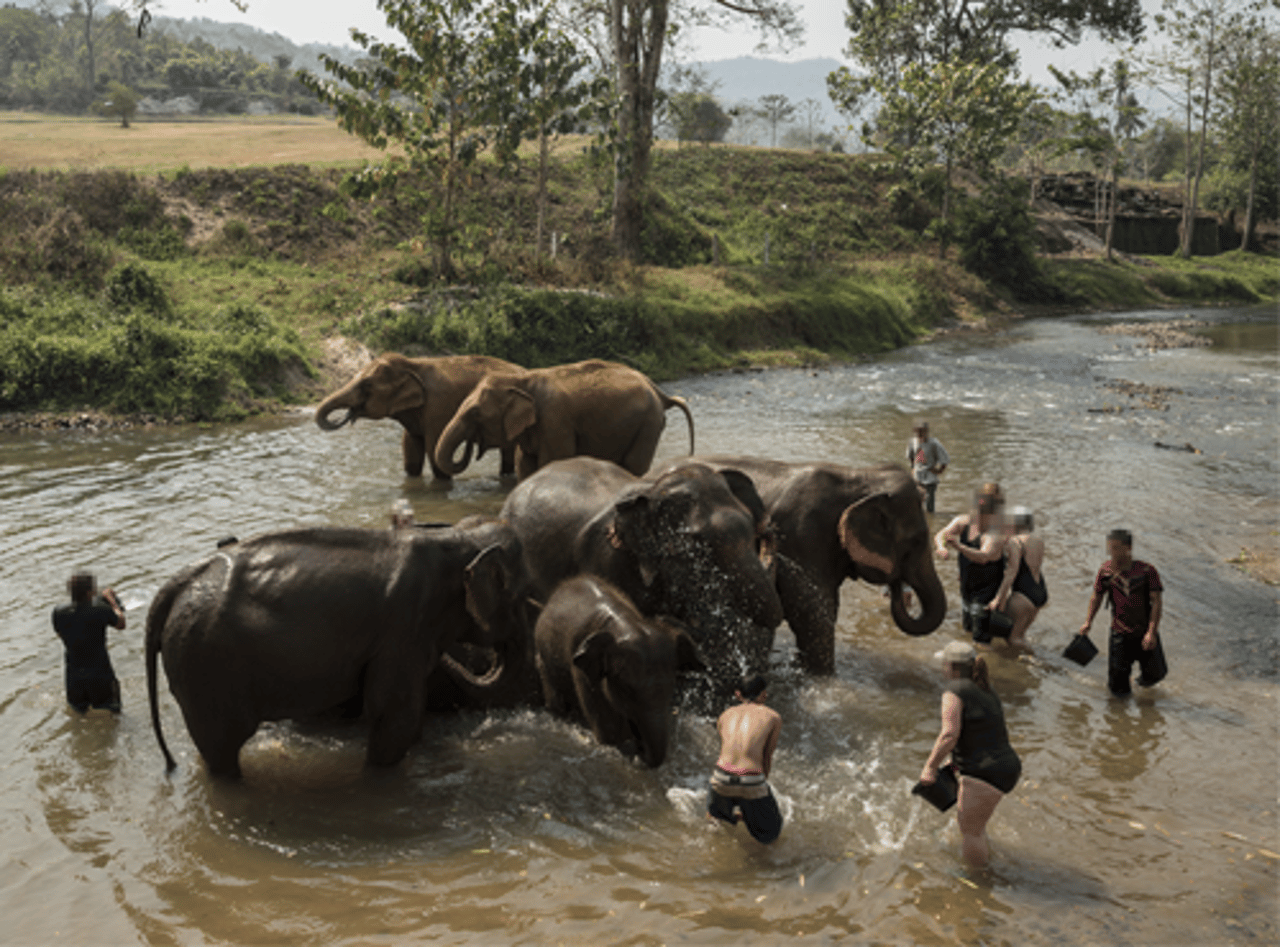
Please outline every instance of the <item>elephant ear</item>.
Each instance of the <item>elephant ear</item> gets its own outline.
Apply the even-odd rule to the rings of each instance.
[[[465,567],[464,578],[467,611],[491,639],[498,633],[497,618],[510,601],[513,578],[501,544],[496,543],[484,549]]]
[[[420,377],[413,362],[407,357],[394,353],[384,356],[385,366],[383,372],[388,389],[388,400],[386,415],[390,416],[404,411],[422,407],[427,401],[426,386]]]
[[[613,645],[611,634],[598,630],[585,637],[572,656],[573,664],[585,674],[592,681],[602,681],[609,671],[609,660]]]
[[[842,513],[837,527],[840,543],[853,560],[860,565],[876,569],[888,576],[893,572],[893,524],[889,507],[889,496],[884,493],[875,493],[862,498],[851,505]]]
[[[736,498],[749,510],[758,529],[766,523],[768,518],[767,511],[764,503],[758,492],[753,480],[747,474],[735,469],[723,469],[720,474]]]
[[[511,387],[507,389],[509,398],[503,417],[503,431],[506,442],[513,442],[537,421],[536,407],[532,396],[519,388]]]

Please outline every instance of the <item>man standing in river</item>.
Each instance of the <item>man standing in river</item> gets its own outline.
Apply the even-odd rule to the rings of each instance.
[[[767,781],[780,732],[781,717],[778,713],[765,705],[767,681],[759,675],[743,682],[735,694],[740,703],[724,711],[716,723],[721,742],[720,753],[711,778],[707,804],[708,816],[736,825],[740,819],[744,821],[753,838],[764,844],[773,843],[781,833],[783,818]]]
[[[926,512],[933,513],[935,508],[935,496],[939,481],[939,475],[944,472],[949,462],[949,456],[941,443],[929,436],[929,426],[926,420],[918,419],[913,423],[913,436],[907,447],[907,460],[912,466],[914,477],[924,495]]]
[[[1162,584],[1156,567],[1132,558],[1132,535],[1127,530],[1115,529],[1108,534],[1106,546],[1109,557],[1097,573],[1086,621],[1079,630],[1080,635],[1087,635],[1104,597],[1109,599],[1112,613],[1108,658],[1108,685],[1112,695],[1125,696],[1131,693],[1130,675],[1133,663],[1137,660],[1141,673],[1137,683],[1144,687],[1153,686],[1165,677],[1167,669],[1158,630],[1162,615]]]
[[[104,589],[101,596],[97,596],[94,575],[82,571],[74,574],[67,583],[71,602],[55,607],[52,617],[54,629],[63,642],[65,654],[65,685],[67,702],[78,712],[84,713],[91,709],[106,709],[118,714],[121,710],[119,685],[111,664],[106,645],[106,626],[123,630],[126,626],[124,611],[112,588]]]

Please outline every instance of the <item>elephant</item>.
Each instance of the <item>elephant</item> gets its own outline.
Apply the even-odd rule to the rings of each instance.
[[[402,447],[404,470],[409,477],[422,475],[425,460],[430,460],[433,477],[449,480],[449,475],[435,464],[437,441],[459,406],[486,374],[493,372],[521,372],[520,366],[495,358],[475,355],[410,358],[394,353],[387,353],[374,360],[344,386],[324,399],[316,409],[315,418],[320,429],[332,431],[363,416],[372,419],[393,418],[403,426]],[[501,474],[510,476],[515,470],[515,448],[503,448],[501,452]],[[341,421],[330,421],[331,415],[343,408],[347,412]]]
[[[666,395],[644,374],[621,364],[591,360],[549,368],[488,374],[464,399],[441,435],[435,451],[435,466],[449,475],[458,475],[469,465],[474,447],[482,457],[488,448],[519,446],[518,475],[521,480],[555,460],[582,455],[613,461],[639,477],[648,471],[665,423],[665,411],[673,405],[679,407],[688,419],[691,454],[695,440],[692,414],[683,399]],[[455,461],[456,450],[465,443],[466,449],[461,461]]]
[[[370,729],[366,760],[375,767],[398,764],[421,732],[428,677],[443,653],[460,640],[504,651],[512,642],[523,643],[531,638],[520,543],[506,523],[473,517],[452,527],[403,530],[370,530],[324,527],[273,533],[230,545],[173,576],[157,594],[147,615],[146,664],[152,723],[169,770],[176,766],[162,734],[157,697],[157,664],[159,658],[188,729],[211,775],[239,776],[239,750],[263,721],[311,717],[359,700]]]
[[[834,646],[840,587],[846,577],[889,586],[891,615],[899,630],[916,637],[934,632],[946,616],[947,598],[934,566],[929,529],[921,505],[919,491],[910,473],[896,464],[857,469],[828,463],[793,463],[740,456],[715,456],[674,461],[662,469],[668,473],[694,462],[716,469],[732,469],[750,475],[766,508],[775,535],[778,591],[804,667],[813,674],[834,673]],[[903,595],[907,586],[919,597],[922,610],[918,617],[910,616]]]
[[[667,619],[644,617],[624,594],[607,581],[595,575],[579,575],[563,582],[547,602],[534,628],[536,660],[546,706],[554,713],[583,720],[601,745],[616,746],[653,768],[661,765],[667,755],[678,672],[706,670],[696,645],[686,629]]]
[[[763,504],[748,475],[690,463],[664,476],[645,481],[607,461],[583,456],[551,463],[514,487],[500,512],[521,540],[531,594],[544,603],[562,581],[585,572],[608,581],[648,616],[667,615],[688,627],[699,645],[717,699],[729,696],[746,669],[763,670],[783,611],[771,569],[772,549]]]

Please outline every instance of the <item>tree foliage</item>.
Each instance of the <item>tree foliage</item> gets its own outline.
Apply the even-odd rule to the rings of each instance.
[[[321,57],[326,70],[339,81],[329,81],[301,72],[302,81],[319,99],[335,108],[340,126],[382,150],[393,142],[403,146],[409,166],[428,173],[439,183],[444,197],[438,210],[428,216],[428,227],[437,250],[437,268],[442,275],[452,276],[456,191],[469,180],[469,169],[483,150],[490,147],[502,162],[510,160],[525,133],[553,130],[555,117],[582,95],[569,81],[582,63],[569,55],[565,45],[546,44],[549,27],[545,9],[533,9],[523,0],[378,0],[388,24],[407,39],[407,47],[377,41],[354,29],[351,37],[370,54],[367,62],[351,67],[330,56]],[[395,161],[364,179],[375,186],[395,180]]]
[[[119,118],[123,128],[129,128],[129,121],[137,112],[138,96],[134,91],[119,81],[113,80],[108,85],[105,97],[95,104],[95,110],[104,116]]]

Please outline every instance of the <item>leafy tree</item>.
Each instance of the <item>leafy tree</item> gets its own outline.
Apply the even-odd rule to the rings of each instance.
[[[1192,255],[1194,227],[1199,198],[1199,188],[1205,172],[1205,156],[1216,69],[1220,66],[1229,39],[1243,31],[1254,18],[1238,7],[1237,0],[1163,0],[1163,11],[1155,18],[1160,31],[1168,37],[1170,44],[1151,58],[1155,71],[1185,87],[1185,105],[1188,137],[1186,191],[1184,199],[1180,253],[1186,259]],[[1200,107],[1200,132],[1194,170],[1191,153],[1191,115],[1193,104]],[[1254,15],[1259,8],[1257,3],[1250,3]]]
[[[727,114],[714,96],[706,92],[682,91],[671,96],[667,105],[670,121],[677,140],[707,143],[723,141],[734,120]]]
[[[671,34],[680,26],[720,24],[735,16],[751,18],[764,35],[786,40],[795,39],[801,31],[794,9],[788,0],[688,0],[686,5],[675,6],[671,0],[577,0],[581,8],[597,25],[604,16],[603,28],[607,36],[607,58],[614,84],[610,127],[614,166],[614,190],[612,212],[613,241],[620,252],[632,260],[640,259],[643,252],[642,236],[645,219],[658,82],[664,50]]]
[[[554,90],[546,75],[539,81],[530,54],[546,31],[545,16],[523,16],[527,8],[518,0],[378,0],[389,25],[407,38],[408,48],[378,42],[354,29],[351,37],[370,54],[367,62],[351,67],[329,56],[321,57],[326,70],[345,85],[300,72],[298,77],[320,100],[336,108],[341,126],[380,149],[395,141],[404,147],[410,167],[430,173],[441,185],[444,199],[430,226],[437,251],[437,270],[447,277],[454,273],[452,250],[456,231],[455,204],[458,188],[468,180],[469,169],[486,146],[493,146],[500,160],[510,160],[525,130],[538,120],[536,112],[525,107],[532,89],[541,88],[552,99]],[[363,181],[374,188],[395,180],[393,161],[390,175],[378,170]]]
[[[758,114],[769,125],[771,132],[771,147],[776,147],[777,141],[777,129],[779,124],[789,121],[798,108],[784,94],[769,94],[759,98]]]
[[[862,70],[857,74],[843,66],[828,77],[828,90],[837,107],[851,115],[857,115],[865,105],[874,102],[880,89],[894,86],[910,65],[928,69],[943,62],[956,61],[994,66],[1009,71],[1017,66],[1017,56],[1008,39],[1012,33],[1031,33],[1049,38],[1057,47],[1078,43],[1086,30],[1097,33],[1109,40],[1139,39],[1143,31],[1141,0],[873,0],[848,0],[847,25],[852,35],[845,54]]]
[[[104,116],[120,118],[122,128],[129,128],[129,119],[133,117],[137,110],[138,96],[132,89],[117,80],[111,80],[108,85],[106,96],[95,104],[95,110]]]
[[[1246,207],[1241,249],[1249,249],[1254,231],[1259,190],[1259,172],[1270,179],[1273,186],[1263,191],[1270,197],[1270,212],[1275,213],[1275,171],[1280,158],[1280,117],[1277,113],[1277,104],[1280,100],[1280,33],[1268,26],[1239,32],[1226,47],[1216,95],[1216,122],[1221,130],[1229,164],[1247,173]]]
[[[1120,56],[1108,66],[1100,67],[1086,77],[1063,72],[1050,65],[1050,71],[1067,91],[1085,96],[1086,106],[1075,122],[1076,134],[1066,138],[1067,145],[1084,147],[1095,155],[1100,169],[1109,174],[1109,187],[1102,191],[1102,175],[1098,179],[1101,198],[1099,211],[1106,207],[1105,250],[1108,260],[1112,259],[1118,177],[1129,141],[1146,125],[1141,116],[1145,111],[1133,91],[1134,75],[1129,61]],[[1093,116],[1092,107],[1100,107],[1104,112],[1104,116]]]
[[[954,61],[927,66],[909,64],[895,84],[879,86],[883,101],[875,126],[864,125],[863,138],[870,144],[879,144],[894,160],[900,171],[915,180],[927,168],[941,162],[945,168],[941,214],[935,229],[940,239],[941,254],[945,255],[949,236],[949,217],[955,168],[960,167],[989,177],[994,161],[1004,152],[1018,128],[1022,116],[1038,97],[1030,83],[1013,84],[1006,69],[995,63],[973,64]]]

